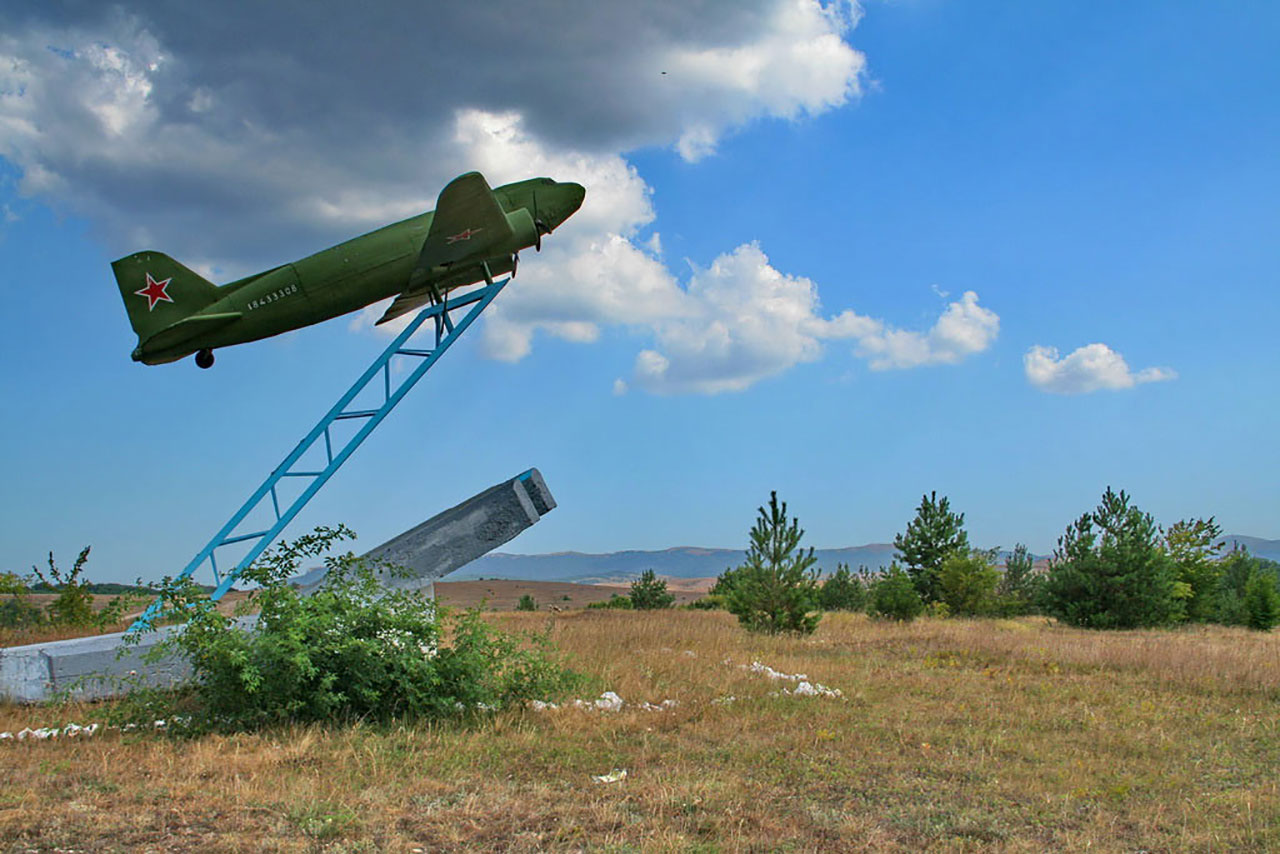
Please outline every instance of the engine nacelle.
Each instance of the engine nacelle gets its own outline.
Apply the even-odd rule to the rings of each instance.
[[[520,208],[505,214],[512,231],[513,252],[536,245],[540,242],[540,236],[531,213],[527,208]]]

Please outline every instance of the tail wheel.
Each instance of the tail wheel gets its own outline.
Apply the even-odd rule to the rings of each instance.
[[[198,351],[195,355],[195,361],[198,367],[202,369],[207,369],[213,366],[215,360],[212,350],[206,348]]]

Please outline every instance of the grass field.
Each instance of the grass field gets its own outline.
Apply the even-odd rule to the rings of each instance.
[[[746,634],[723,612],[559,612],[490,615],[504,629],[536,629],[551,621],[555,640],[591,682],[583,697],[614,690],[629,704],[621,711],[510,711],[478,725],[316,728],[186,741],[111,732],[83,740],[0,742],[0,838],[7,850],[153,851],[749,850],[1280,851],[1280,636],[1218,628],[1089,634],[1044,621],[921,621],[905,626],[872,622],[859,615],[828,615],[810,638],[766,638]],[[101,719],[100,706],[0,708],[0,730]],[[796,685],[739,668],[755,660],[843,691],[843,699],[774,695]],[[630,704],[677,700],[668,711],[644,711]],[[592,777],[625,768],[625,780],[599,784]]]

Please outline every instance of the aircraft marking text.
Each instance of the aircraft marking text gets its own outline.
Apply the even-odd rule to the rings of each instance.
[[[297,284],[288,285],[273,292],[251,301],[246,305],[246,310],[252,310],[274,302],[286,296],[297,292],[298,288]]]
[[[146,287],[134,292],[134,294],[146,297],[149,303],[148,307],[149,311],[153,310],[156,304],[161,301],[172,303],[175,301],[167,294],[166,287],[172,282],[172,277],[157,282],[148,271],[146,275]]]

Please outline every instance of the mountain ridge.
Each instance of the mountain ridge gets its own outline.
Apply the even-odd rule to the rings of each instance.
[[[717,576],[730,567],[740,565],[746,550],[697,546],[676,546],[655,550],[632,549],[598,553],[571,550],[538,554],[491,552],[445,577],[453,581],[484,578],[551,581],[616,580],[637,576],[646,569],[653,569],[657,575],[672,578],[708,578]],[[814,550],[817,566],[825,573],[833,572],[838,564],[845,563],[855,570],[862,564],[873,570],[886,568],[896,555],[896,550],[891,543],[871,543],[858,546]],[[1251,554],[1280,562],[1280,540],[1233,534],[1221,538],[1229,545],[1236,541],[1250,550]],[[1037,560],[1045,560],[1048,555],[1032,555]]]

